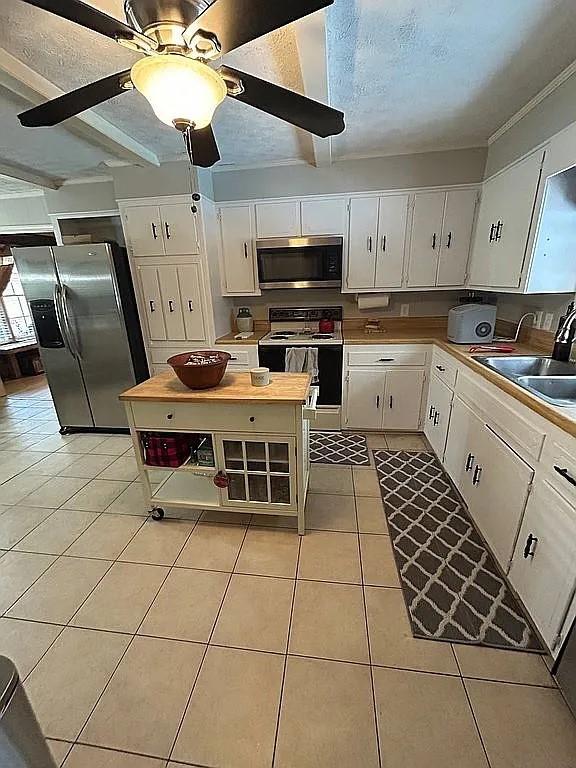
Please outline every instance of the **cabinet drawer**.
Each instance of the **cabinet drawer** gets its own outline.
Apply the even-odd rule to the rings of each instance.
[[[241,405],[221,403],[178,403],[132,402],[132,411],[136,429],[155,429],[171,431],[230,431],[264,433],[295,434],[295,408],[291,405],[276,404],[270,405],[260,403]]]
[[[216,345],[216,349],[230,353],[231,357],[228,363],[228,368],[236,370],[247,370],[258,366],[258,350],[257,345],[249,345],[245,346],[235,345]]]
[[[547,481],[566,499],[569,500],[572,504],[576,505],[576,440],[573,441],[573,445],[568,448],[561,445],[553,440],[548,439],[543,452],[542,463],[548,475]]]
[[[453,390],[456,385],[457,375],[458,371],[457,367],[449,357],[442,351],[435,347],[434,346],[432,353],[431,372],[452,390]]]
[[[378,346],[355,349],[349,349],[347,352],[347,364],[351,367],[365,366],[374,367],[415,366],[422,366],[426,365],[427,359],[427,346],[421,346],[410,348],[405,347],[400,349],[391,345],[389,346]]]

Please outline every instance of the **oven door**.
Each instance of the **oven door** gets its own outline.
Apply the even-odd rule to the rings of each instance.
[[[342,345],[322,345],[317,347],[318,351],[318,380],[319,392],[316,405],[335,406],[341,405],[343,350]],[[290,345],[261,345],[259,349],[259,365],[269,368],[273,372],[285,372],[285,359],[286,351]]]
[[[294,238],[257,240],[256,245],[260,288],[267,289],[329,287],[340,287],[342,279],[342,237],[316,237],[314,238]]]

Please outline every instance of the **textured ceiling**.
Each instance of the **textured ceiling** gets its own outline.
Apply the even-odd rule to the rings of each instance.
[[[338,0],[327,10],[328,72],[332,105],[345,110],[347,130],[332,141],[335,158],[479,145],[548,82],[576,58],[576,7],[573,0],[484,0],[483,4],[466,0]],[[137,56],[102,36],[16,0],[1,0],[0,5],[0,46],[66,91],[132,65]],[[69,177],[98,172],[99,165],[114,159],[109,153],[71,135],[65,128],[28,130],[20,128],[15,116],[27,104],[0,90],[0,157],[54,176]],[[214,126],[224,164],[265,163],[309,159],[311,144],[309,135],[257,110],[230,99],[217,110]],[[146,101],[133,91],[96,108],[96,112],[167,161],[185,157],[179,135],[158,121]],[[296,90],[303,91],[293,27],[287,27],[239,49],[225,58],[228,64]],[[122,19],[122,0],[92,0],[92,4]]]

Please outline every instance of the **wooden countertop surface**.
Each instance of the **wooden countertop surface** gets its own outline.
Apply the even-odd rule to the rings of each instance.
[[[253,402],[274,403],[304,403],[308,396],[311,380],[310,373],[271,373],[271,384],[263,388],[252,386],[249,372],[227,372],[219,385],[213,388],[204,390],[191,390],[184,386],[171,370],[157,375],[119,395],[121,400],[130,401],[209,403],[219,402],[234,403]]]

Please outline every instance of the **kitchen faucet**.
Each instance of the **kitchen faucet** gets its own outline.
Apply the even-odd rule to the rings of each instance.
[[[570,358],[571,349],[576,331],[576,309],[572,309],[567,315],[564,321],[559,328],[556,334],[554,348],[552,355],[552,359],[563,361],[568,361]]]

